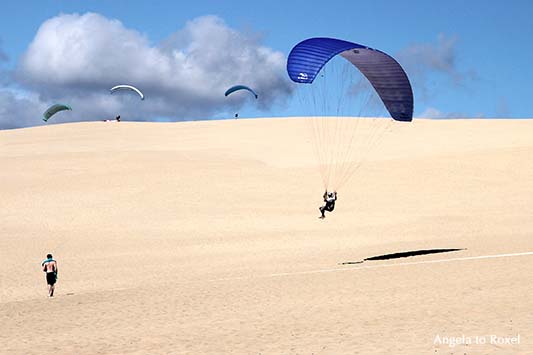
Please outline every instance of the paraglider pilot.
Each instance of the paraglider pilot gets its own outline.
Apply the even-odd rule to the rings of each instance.
[[[332,192],[328,192],[327,190],[324,192],[323,199],[326,205],[319,207],[321,214],[322,215],[318,218],[325,218],[325,213],[326,211],[331,212],[334,210],[336,199],[337,201],[337,193],[336,191]]]

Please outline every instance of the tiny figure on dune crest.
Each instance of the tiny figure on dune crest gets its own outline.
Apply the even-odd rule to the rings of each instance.
[[[120,122],[121,120],[121,116],[119,115],[117,116],[116,116],[114,120],[110,119],[106,119],[102,121],[104,122]]]
[[[58,270],[57,263],[53,258],[52,254],[47,254],[47,259],[44,260],[41,264],[41,265],[43,272],[46,272],[46,279],[48,286],[49,293],[49,297],[53,297],[54,293],[55,284],[57,280],[57,276]]]
[[[332,192],[328,192],[327,190],[324,192],[323,199],[326,205],[319,207],[321,214],[322,215],[318,218],[324,219],[325,217],[325,213],[326,211],[331,212],[333,211],[335,207],[335,203],[337,199],[337,193],[336,191]]]

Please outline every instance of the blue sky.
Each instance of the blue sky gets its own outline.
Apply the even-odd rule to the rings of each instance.
[[[397,58],[411,79],[415,96],[415,116],[450,117],[533,117],[530,106],[533,53],[530,43],[533,36],[533,3],[528,1],[334,1],[188,1],[60,1],[4,1],[0,17],[0,92],[14,94],[8,99],[0,100],[0,105],[25,104],[20,98],[30,98],[40,108],[49,102],[62,99],[65,95],[57,81],[52,89],[45,85],[47,78],[42,76],[47,63],[30,66],[27,56],[40,54],[38,49],[29,49],[42,25],[54,18],[63,21],[65,15],[95,13],[99,16],[93,23],[120,21],[122,27],[118,31],[123,34],[131,30],[144,40],[147,51],[152,47],[158,48],[189,25],[190,41],[202,33],[209,38],[210,32],[202,32],[202,28],[227,29],[230,37],[236,34],[266,63],[277,60],[273,74],[278,76],[281,61],[295,44],[306,38],[320,36],[340,38],[377,48]],[[272,90],[272,95],[264,106],[248,108],[251,116],[282,116],[299,114],[291,90],[278,83],[265,82],[256,84],[266,90]],[[164,118],[171,109],[162,96],[159,108],[150,114]],[[79,88],[69,80],[69,89],[86,90],[95,83],[86,81]],[[14,128],[17,124],[4,122],[9,119],[0,117],[1,128]],[[184,117],[201,117],[202,112],[191,110],[183,113]],[[240,101],[224,111],[241,108],[245,101]],[[265,56],[259,49],[265,47],[271,51]],[[182,43],[181,39],[173,42],[174,50]],[[286,94],[287,98],[280,101],[274,96]],[[99,54],[114,57],[113,50]],[[81,19],[74,18],[70,31]],[[175,95],[185,88],[173,87]],[[28,119],[19,126],[33,125]],[[215,62],[206,66],[217,70]],[[200,43],[210,43],[208,38]],[[217,113],[205,112],[216,117]]]

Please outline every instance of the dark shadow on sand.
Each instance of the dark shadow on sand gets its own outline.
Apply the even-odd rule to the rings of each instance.
[[[366,258],[361,261],[349,262],[344,262],[340,263],[341,265],[358,264],[368,261],[385,260],[403,258],[424,255],[450,252],[467,250],[463,248],[448,248],[446,249],[429,249],[400,252],[394,253],[375,256]]]

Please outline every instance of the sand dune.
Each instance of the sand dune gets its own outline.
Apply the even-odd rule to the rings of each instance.
[[[0,279],[0,354],[359,354],[379,353],[402,354],[512,354],[533,352],[533,255],[520,253],[533,252],[533,120],[416,120],[412,124],[395,126],[339,195],[337,209],[324,220],[317,219],[322,187],[303,118],[163,123],[79,123],[0,131],[0,247],[3,263]],[[58,259],[60,270],[56,298],[47,299],[45,280],[38,264],[49,251]],[[338,265],[388,253],[437,248],[465,249],[460,251],[346,265]],[[520,344],[491,343],[490,336],[520,337]],[[486,340],[486,344],[439,344],[439,339],[465,341]],[[473,259],[469,257],[510,254],[506,257]],[[458,259],[434,264],[423,261]]]

